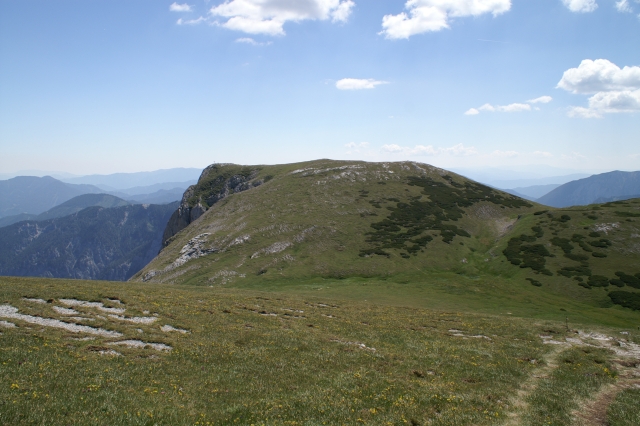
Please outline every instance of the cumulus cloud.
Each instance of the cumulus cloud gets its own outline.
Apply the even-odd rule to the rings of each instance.
[[[383,84],[387,84],[388,82],[371,79],[361,79],[345,78],[336,82],[336,87],[340,90],[353,90],[372,89],[379,85]]]
[[[551,153],[543,151],[534,151],[533,154],[534,156],[543,157],[550,158],[548,157],[553,157],[553,155]]]
[[[620,12],[625,13],[632,13],[633,11],[628,2],[628,0],[620,0],[615,3],[615,5],[616,9]]]
[[[452,18],[457,18],[482,15],[490,13],[496,16],[509,11],[511,6],[511,0],[408,0],[405,4],[408,13],[404,12],[396,15],[387,15],[383,16],[381,34],[390,39],[407,39],[413,35],[440,30],[448,28]]]
[[[451,147],[445,148],[435,147],[431,145],[426,146],[424,145],[416,145],[413,147],[404,147],[396,144],[382,145],[382,151],[387,153],[396,154],[401,154],[413,156],[434,156],[441,155],[464,156],[471,156],[479,154],[474,147],[466,147],[462,144],[458,144]]]
[[[192,11],[192,9],[190,5],[186,4],[179,4],[175,2],[174,3],[170,5],[169,10],[173,12],[188,12]]]
[[[228,0],[223,3],[213,7],[209,11],[212,16],[226,18],[228,19],[219,25],[226,28],[251,34],[284,35],[283,25],[288,21],[299,22],[305,20],[325,20],[330,19],[336,22],[346,22],[355,4],[352,0]]]
[[[501,106],[500,105],[494,106],[490,104],[486,104],[480,107],[478,111],[495,112],[513,112],[530,111],[531,107],[529,104],[517,103]]]
[[[557,87],[574,93],[589,94],[605,91],[640,89],[640,67],[636,66],[631,67],[627,66],[621,69],[613,63],[605,59],[591,60],[587,59],[582,61],[578,68],[572,68],[564,72],[563,76]]]
[[[235,40],[237,43],[241,43],[248,44],[255,46],[263,46],[272,44],[272,42],[258,42],[251,38],[245,37],[243,38],[239,38]]]
[[[537,98],[526,101],[526,103],[514,103],[507,105],[492,105],[488,103],[483,105],[478,108],[471,108],[464,113],[466,115],[477,115],[481,112],[516,112],[531,111],[532,109],[531,104],[545,104],[550,102],[554,99],[550,96],[542,96]],[[537,106],[535,109],[538,110]]]
[[[526,102],[532,104],[541,103],[545,104],[550,102],[554,99],[550,96],[542,96],[537,98],[529,100]]]
[[[206,20],[203,16],[200,17],[196,19],[187,20],[181,19],[183,18],[178,19],[176,23],[179,25],[196,25],[206,21]]]
[[[578,13],[586,13],[595,11],[598,7],[598,6],[595,0],[562,0],[563,3],[570,11]]]
[[[591,118],[599,118],[607,113],[630,112],[640,112],[640,67],[634,66],[621,68],[609,61],[604,59],[596,60],[583,60],[578,68],[573,68],[565,71],[557,87],[575,94],[593,94],[588,100],[589,107],[571,107],[568,113],[570,117]]]

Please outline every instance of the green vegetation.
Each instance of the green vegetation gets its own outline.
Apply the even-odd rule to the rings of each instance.
[[[558,358],[558,366],[548,379],[540,381],[536,390],[528,399],[529,406],[523,415],[523,424],[534,426],[546,424],[559,425],[574,425],[572,410],[578,407],[578,401],[587,397],[600,388],[603,384],[612,383],[615,377],[611,366],[607,361],[608,356],[607,351],[589,348],[573,348],[563,351]]]
[[[607,411],[607,424],[611,426],[637,426],[640,422],[640,410],[637,409],[640,405],[640,389],[636,388],[637,389],[626,389],[619,393]]]
[[[640,310],[640,293],[635,292],[621,291],[613,291],[609,293],[609,296],[614,303],[634,310]]]

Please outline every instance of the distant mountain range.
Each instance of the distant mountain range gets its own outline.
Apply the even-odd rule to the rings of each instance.
[[[23,220],[41,220],[37,216],[80,195],[87,194],[102,194],[106,192],[122,201],[133,204],[164,204],[180,200],[185,190],[196,181],[190,180],[179,182],[162,182],[147,186],[138,186],[111,192],[94,185],[66,183],[48,176],[42,177],[22,176],[0,181],[0,226],[4,226]],[[95,204],[104,207],[112,207],[106,198],[100,199],[85,198],[78,201],[78,205],[74,211],[78,211],[78,207],[85,208]],[[45,219],[64,216],[58,213],[53,213],[53,216],[46,216]],[[65,214],[73,213],[70,211]]]
[[[156,256],[161,247],[163,232],[170,216],[180,203],[176,202],[171,204],[159,205],[129,205],[107,208],[96,206],[86,208],[67,216],[52,219],[37,221],[29,220],[0,228],[0,275],[115,280],[126,280],[138,271]],[[74,205],[68,204],[58,210],[75,209]],[[112,198],[111,203],[127,202],[123,200],[118,201]],[[74,199],[77,206],[84,200]],[[105,201],[110,196],[103,196]]]
[[[42,213],[79,195],[90,193],[100,193],[104,191],[97,187],[90,185],[79,185],[65,183],[51,177],[37,177],[23,176],[1,181],[0,182],[0,217],[12,216],[24,213],[36,215]]]
[[[6,226],[22,221],[27,220],[41,221],[66,216],[82,210],[88,207],[97,206],[106,208],[130,205],[131,203],[120,198],[107,194],[85,194],[73,198],[45,212],[38,215],[22,213],[22,214],[0,218],[0,228]]]
[[[640,194],[640,171],[632,172],[612,171],[614,172],[605,173],[591,176],[587,178],[573,181],[560,186],[535,201],[539,203],[554,207],[564,207],[580,205],[586,205],[608,200],[614,201],[628,199],[636,197]]]
[[[519,187],[511,189],[503,189],[503,191],[507,192],[512,194],[529,200],[534,201],[556,188],[560,186],[560,184],[549,184],[545,185],[537,185],[525,187]]]
[[[188,181],[197,181],[203,169],[195,168],[175,168],[147,172],[125,173],[120,173],[105,175],[92,175],[63,179],[64,182],[74,184],[88,184],[97,186],[110,191],[115,191],[127,189],[132,189],[135,187],[146,187],[169,182],[178,183],[182,183]],[[145,193],[154,192],[161,189],[170,189],[179,185],[166,187],[166,186],[157,187],[151,190],[137,193]],[[134,193],[129,194],[134,196]]]

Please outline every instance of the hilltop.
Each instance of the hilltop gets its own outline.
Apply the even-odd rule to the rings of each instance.
[[[164,250],[148,265],[131,279],[135,281],[213,286],[229,286],[299,292],[321,290],[324,294],[372,300],[393,300],[428,307],[446,306],[491,312],[508,310],[522,315],[559,318],[569,309],[575,319],[623,325],[638,319],[637,308],[640,249],[637,219],[640,215],[638,200],[562,210],[550,209],[485,186],[433,166],[416,163],[373,163],[320,160],[314,162],[274,166],[211,165],[203,172],[198,184],[187,189],[165,232]]]

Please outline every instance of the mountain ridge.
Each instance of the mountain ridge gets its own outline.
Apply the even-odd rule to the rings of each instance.
[[[599,198],[622,197],[632,198],[635,195],[640,194],[640,171],[630,172],[616,171],[612,171],[569,182],[562,185],[536,200],[538,202],[542,204],[560,208],[565,207],[583,205],[588,205],[596,202]]]

